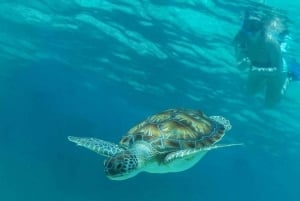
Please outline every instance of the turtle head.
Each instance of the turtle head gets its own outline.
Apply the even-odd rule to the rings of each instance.
[[[139,172],[139,168],[138,160],[137,156],[130,151],[126,150],[106,159],[104,162],[104,167],[106,176],[110,179],[115,180],[124,180],[132,177],[138,174]]]

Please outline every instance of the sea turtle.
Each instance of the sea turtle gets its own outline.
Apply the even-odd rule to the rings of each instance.
[[[119,144],[109,142],[94,138],[86,138],[69,136],[68,140],[78,145],[93,151],[107,158],[104,162],[106,176],[113,180],[122,180],[130,178],[143,171],[153,173],[158,173],[179,172],[190,168],[196,164],[209,150],[223,147],[232,146],[238,144],[217,145],[213,145],[217,142],[224,136],[225,132],[231,129],[230,122],[221,116],[207,116],[200,111],[183,109],[170,109],[151,116],[144,121],[131,128],[125,136],[123,136]]]

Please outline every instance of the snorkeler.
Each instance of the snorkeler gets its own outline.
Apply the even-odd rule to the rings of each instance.
[[[283,61],[282,54],[279,42],[272,37],[269,37],[267,30],[267,26],[264,20],[264,16],[259,13],[252,13],[246,12],[242,28],[237,34],[234,39],[235,55],[237,62],[237,66],[240,70],[249,69],[247,84],[247,90],[249,94],[255,94],[259,91],[265,89],[265,105],[269,107],[273,106],[280,102],[282,95],[282,89],[285,83],[287,77],[287,73],[283,67]]]

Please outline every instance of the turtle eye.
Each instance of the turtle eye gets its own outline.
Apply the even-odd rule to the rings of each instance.
[[[116,175],[123,174],[128,171],[127,170],[126,161],[125,163],[124,159],[122,155],[118,156],[116,156],[106,159],[104,163],[105,173],[108,175]]]
[[[121,153],[115,155],[112,157],[106,159],[104,163],[104,169],[105,173],[109,178],[114,179],[128,178],[137,173],[135,170],[137,169],[138,165],[138,160],[136,156],[129,151]]]
[[[122,168],[122,164],[120,163],[116,165],[116,169],[121,170]]]

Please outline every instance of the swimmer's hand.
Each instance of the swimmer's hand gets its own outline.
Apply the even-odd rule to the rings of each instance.
[[[248,68],[250,68],[251,64],[251,62],[249,58],[247,57],[244,58],[239,61],[238,60],[237,67],[239,70],[244,70]]]

